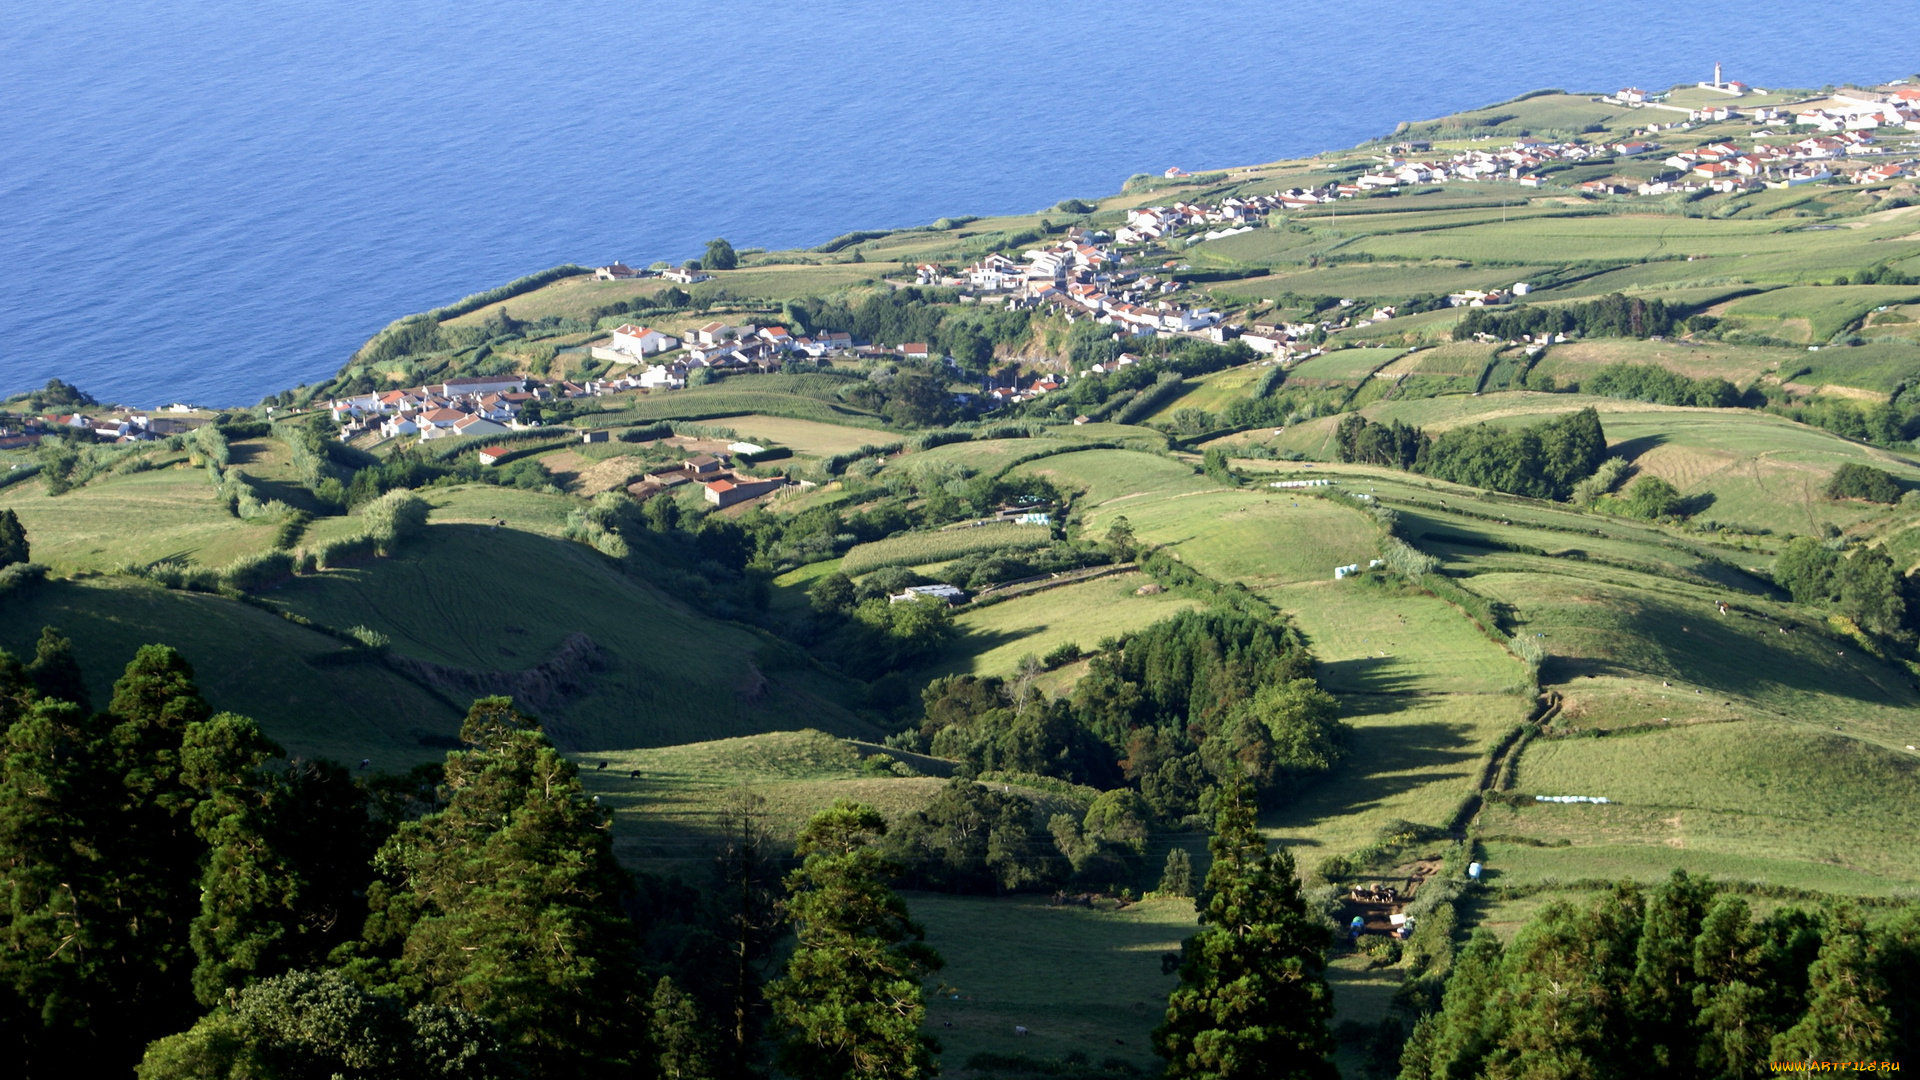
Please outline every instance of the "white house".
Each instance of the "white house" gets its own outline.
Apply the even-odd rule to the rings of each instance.
[[[660,275],[665,279],[682,284],[689,285],[707,281],[712,279],[713,275],[702,270],[692,270],[680,268],[666,270]]]
[[[594,346],[591,351],[594,358],[620,363],[637,363],[648,357],[679,347],[679,339],[652,328],[626,324],[614,330],[608,346]]]
[[[647,369],[639,378],[639,385],[644,389],[676,389],[685,388],[687,367],[677,364],[672,366],[655,365]]]

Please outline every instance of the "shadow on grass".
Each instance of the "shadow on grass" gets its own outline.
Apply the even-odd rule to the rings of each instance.
[[[1466,724],[1426,722],[1360,729],[1348,736],[1348,760],[1296,799],[1275,811],[1265,823],[1283,829],[1303,829],[1334,819],[1378,808],[1386,800],[1449,778],[1450,773],[1461,777],[1461,794],[1466,794],[1467,778],[1484,749],[1474,739]],[[1318,846],[1318,841],[1290,838],[1286,842],[1299,846]]]
[[[1424,678],[1417,673],[1403,668],[1396,670],[1400,657],[1365,657],[1321,662],[1316,670],[1317,679],[1330,691],[1341,694],[1392,695],[1410,695],[1423,688]],[[1390,707],[1386,711],[1396,711],[1406,703],[1389,701],[1380,703]],[[1384,711],[1369,707],[1368,712]]]

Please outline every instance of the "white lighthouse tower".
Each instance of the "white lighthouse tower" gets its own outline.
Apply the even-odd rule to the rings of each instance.
[[[1722,76],[1722,64],[1716,61],[1714,65],[1713,81],[1713,85],[1716,89],[1724,87]]]

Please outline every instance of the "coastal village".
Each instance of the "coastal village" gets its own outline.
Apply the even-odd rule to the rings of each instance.
[[[1319,186],[1129,208],[1113,230],[1073,226],[1039,243],[986,254],[967,266],[920,263],[889,284],[953,290],[958,303],[1043,312],[1072,324],[1090,320],[1109,329],[1115,340],[1175,336],[1244,344],[1267,363],[1289,366],[1321,354],[1327,334],[1390,321],[1401,311],[1345,298],[1316,318],[1294,321],[1233,317],[1194,297],[1187,251],[1275,224],[1291,215],[1339,214],[1339,204],[1456,184],[1504,183],[1534,189],[1565,186],[1568,195],[1591,200],[1749,191],[1826,182],[1883,183],[1912,174],[1916,159],[1891,152],[1890,138],[1920,131],[1920,87],[1898,84],[1793,102],[1723,77],[1717,64],[1712,79],[1697,84],[1710,103],[1671,104],[1672,95],[1629,87],[1594,100],[1657,117],[1620,139],[1522,137],[1436,150],[1434,140],[1410,138],[1384,145],[1364,170]],[[783,324],[712,320],[671,328],[625,322],[585,347],[603,368],[597,377],[543,380],[510,373],[453,377],[441,382],[335,398],[324,403],[343,439],[407,444],[449,439],[484,440],[541,426],[541,403],[624,394],[672,393],[715,378],[837,367],[862,371],[886,364],[951,364],[924,343],[874,344],[843,332],[795,333]],[[199,422],[185,405],[163,410],[0,416],[0,449],[22,449],[55,432],[106,442],[142,441],[182,433]],[[983,414],[1034,400],[1079,379],[1100,378],[1140,362],[1132,352],[1070,371],[1064,365],[1030,364],[1028,373],[988,375],[976,390],[955,390],[956,401]],[[736,472],[724,457],[703,453],[654,472],[628,488],[638,500],[697,481],[711,505],[729,507],[776,490],[782,482]],[[614,261],[593,271],[599,282],[655,277],[689,287],[714,278],[696,265],[641,270]],[[1461,290],[1444,296],[1449,307],[1482,307],[1526,297],[1531,285],[1518,280],[1502,288]],[[1618,165],[1624,173],[1560,185],[1553,175],[1564,168]],[[1670,152],[1660,142],[1708,125],[1719,138]],[[505,459],[510,451],[486,446],[482,463]],[[1734,123],[1754,129],[1739,137],[1721,131]]]

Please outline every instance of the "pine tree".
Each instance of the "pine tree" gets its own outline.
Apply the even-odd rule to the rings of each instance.
[[[1749,1076],[1762,1065],[1773,1035],[1763,990],[1756,985],[1759,973],[1756,941],[1748,904],[1737,896],[1719,896],[1705,914],[1693,945],[1693,1001],[1697,1036],[1695,1064],[1706,1076],[1727,1080]]]
[[[194,993],[203,1004],[214,1005],[254,978],[282,973],[292,967],[293,938],[298,934],[299,897],[303,883],[290,857],[273,845],[273,816],[280,791],[277,777],[262,770],[266,763],[285,754],[262,735],[253,720],[225,713],[189,726],[183,741],[182,768],[184,780],[200,797],[192,812],[193,829],[209,850],[200,888],[200,913],[191,923],[190,938],[198,962],[193,973]]]
[[[15,511],[10,508],[0,509],[0,568],[30,561],[30,547],[28,539]]]
[[[120,943],[127,930],[104,898],[106,880],[116,869],[110,860],[117,805],[112,774],[106,769],[107,722],[69,702],[41,701],[6,729],[0,751],[0,1035],[24,1077],[86,1075],[126,1065],[116,1054],[127,1052],[124,1018],[118,1015],[112,969],[127,953]]]
[[[714,866],[715,919],[726,956],[726,974],[720,979],[728,1008],[725,1070],[734,1076],[753,1074],[762,1024],[763,967],[787,929],[779,909],[780,881],[772,856],[772,838],[765,824],[768,814],[765,798],[741,791],[723,805],[721,822],[723,841]]]
[[[1886,1003],[1890,990],[1872,963],[1867,934],[1856,914],[1842,912],[1831,929],[1809,973],[1810,990],[1805,1014],[1790,1029],[1773,1038],[1771,1058],[1786,1061],[1887,1059],[1897,1040]]]
[[[1288,851],[1271,852],[1256,825],[1251,790],[1244,781],[1236,781],[1216,799],[1214,835],[1209,845],[1213,858],[1201,903],[1203,929],[1183,944],[1179,985],[1170,996],[1165,1023],[1153,1033],[1155,1049],[1168,1063],[1166,1074],[1171,1080],[1299,1077],[1330,1078],[1337,1075],[1327,1056],[1335,1046],[1328,1029],[1332,1003],[1324,975],[1324,951],[1332,938],[1326,926],[1308,914]]]
[[[435,1003],[464,1009],[492,1022],[536,1078],[621,1074],[635,1066],[642,1001],[630,925],[619,903],[631,883],[612,857],[607,815],[583,792],[575,767],[559,754],[533,721],[514,711],[509,698],[477,699],[460,733],[472,749],[448,755],[445,809],[404,825],[384,844],[375,860],[386,881],[371,898],[366,947],[395,954],[391,970],[394,988],[424,991]]]
[[[1454,960],[1446,985],[1441,1011],[1421,1018],[1403,1050],[1401,1080],[1438,1080],[1477,1075],[1503,1027],[1499,1010],[1503,947],[1494,933],[1483,928],[1475,933]]]
[[[1489,1072],[1497,1066],[1503,1073],[1544,1077],[1598,1076],[1627,1065],[1630,1028],[1621,993],[1633,973],[1637,938],[1645,914],[1638,892],[1627,885],[1581,909],[1564,902],[1551,903],[1519,934],[1503,956],[1503,985],[1497,1007],[1501,1010],[1503,1031],[1489,1059]]]
[[[36,655],[27,669],[40,696],[76,703],[85,712],[91,712],[91,701],[82,672],[73,652],[72,642],[52,626],[44,626],[36,646]]]
[[[767,988],[767,998],[783,1031],[781,1068],[802,1080],[911,1080],[932,1075],[934,1041],[920,1032],[925,1016],[921,979],[942,965],[939,955],[924,944],[924,930],[910,920],[906,905],[885,882],[900,871],[874,846],[887,832],[886,820],[872,807],[844,799],[814,817],[803,830],[796,852],[805,862],[786,879],[798,942],[784,974]]]
[[[1191,857],[1184,848],[1175,847],[1169,850],[1156,892],[1163,896],[1180,897],[1191,897],[1194,892],[1194,878]]]
[[[1695,942],[1716,889],[1709,883],[1691,877],[1678,868],[1649,897],[1636,950],[1636,963],[1628,989],[1628,1010],[1641,1057],[1661,1068],[1686,1067],[1695,1062],[1693,992]]]
[[[676,985],[670,977],[662,977],[656,985],[650,1004],[650,1037],[659,1080],[711,1080],[718,1075],[712,1028],[701,1015],[696,1002]]]

